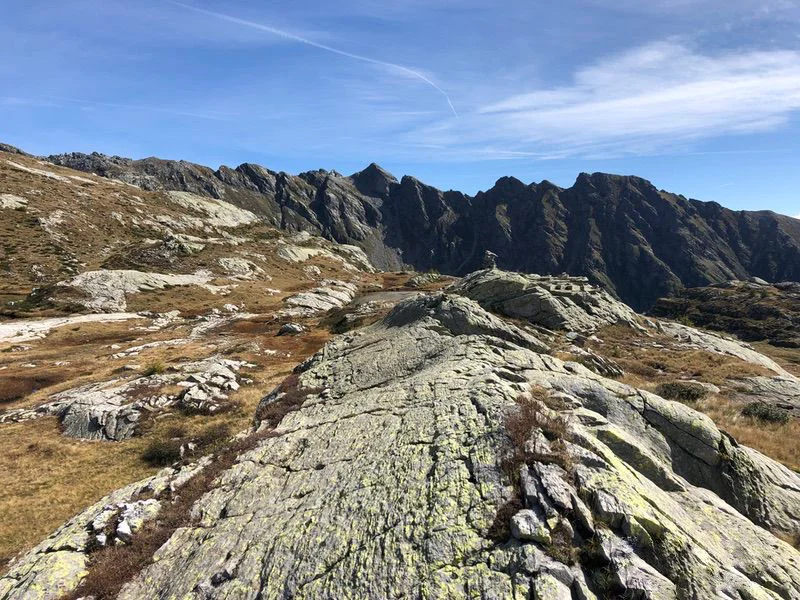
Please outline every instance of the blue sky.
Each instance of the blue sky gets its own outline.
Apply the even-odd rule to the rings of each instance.
[[[292,173],[324,167],[349,174],[375,161],[397,175],[410,174],[438,187],[473,192],[490,187],[498,177],[511,174],[527,182],[546,179],[568,187],[580,171],[601,171],[644,176],[661,188],[740,209],[769,209],[796,216],[800,209],[800,0],[576,0],[489,3],[475,0],[318,1],[172,0],[30,0],[6,5],[0,28],[0,140],[39,154],[78,150],[141,157],[181,158],[213,166],[255,162]]]

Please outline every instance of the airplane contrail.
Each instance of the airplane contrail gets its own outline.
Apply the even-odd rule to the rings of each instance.
[[[439,86],[423,74],[405,66],[341,50],[273,27],[221,13],[197,7],[174,0],[164,0],[170,4],[220,19],[232,23],[262,31],[338,55],[353,59],[394,69],[403,72],[419,79],[440,93],[446,100],[454,116],[459,116],[448,94]]]

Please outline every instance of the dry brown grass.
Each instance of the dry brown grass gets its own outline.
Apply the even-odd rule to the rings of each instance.
[[[61,382],[65,379],[65,375],[58,373],[52,373],[35,375],[23,374],[19,376],[10,376],[4,373],[0,378],[0,405],[6,404],[20,400],[38,391],[49,387]]]
[[[643,389],[658,392],[660,386],[689,378],[716,384],[723,389],[723,393],[698,399],[690,405],[709,416],[715,423],[742,444],[753,448],[795,470],[800,470],[800,419],[791,419],[786,423],[769,423],[741,414],[747,403],[729,398],[727,389],[736,378],[760,375],[772,375],[770,371],[733,357],[695,350],[672,349],[672,339],[646,338],[624,326],[612,326],[597,332],[604,344],[593,344],[593,350],[613,358],[627,371],[621,382]],[[785,366],[792,364],[793,359],[800,362],[800,351],[773,347],[766,344],[757,344],[756,349],[765,353]],[[638,344],[661,343],[665,348],[642,347]]]
[[[300,408],[307,397],[321,393],[323,388],[304,388],[300,386],[299,378],[296,373],[292,373],[284,379],[278,387],[277,392],[280,394],[275,401],[265,405],[260,405],[256,411],[255,418],[256,423],[265,423],[272,428],[276,427],[287,414]]]
[[[88,505],[115,489],[152,474],[155,470],[145,465],[139,458],[138,440],[114,444],[95,442],[83,442],[63,437],[54,417],[26,423],[2,425],[2,451],[0,455],[0,519],[0,565],[20,551],[32,547],[59,525]]]
[[[800,377],[800,348],[786,348],[774,346],[766,342],[758,342],[753,344],[754,348],[759,352],[771,358],[790,373]]]
[[[711,396],[695,404],[696,408],[709,416],[719,428],[729,433],[740,443],[755,449],[800,473],[800,419],[793,418],[786,423],[766,423],[754,418],[741,415],[744,403],[730,400],[722,396]]]
[[[598,353],[613,359],[623,368],[628,375],[626,382],[634,384],[644,381],[650,383],[663,383],[683,378],[697,379],[718,385],[723,385],[730,379],[772,374],[768,369],[748,363],[735,357],[699,350],[675,348],[673,339],[660,337],[646,337],[625,326],[617,325],[602,329],[597,334],[604,344],[592,343],[592,349]],[[660,343],[663,347],[659,348],[653,347],[652,343]]]

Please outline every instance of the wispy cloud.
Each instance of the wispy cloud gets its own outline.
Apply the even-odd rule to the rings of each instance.
[[[444,97],[452,114],[457,117],[459,116],[448,93],[431,79],[420,71],[398,64],[346,51],[324,44],[319,43],[304,37],[264,24],[222,13],[212,11],[173,0],[164,0],[170,4],[177,6],[221,20],[268,33],[277,36],[324,51],[355,60],[388,68],[417,79],[425,83]]]
[[[575,72],[571,85],[513,95],[484,106],[455,124],[444,123],[421,132],[426,140],[471,152],[489,147],[499,148],[511,155],[516,152],[546,152],[556,157],[573,156],[602,156],[663,151],[668,146],[728,134],[738,134],[771,130],[786,123],[791,113],[800,109],[800,53],[793,51],[762,51],[711,56],[698,53],[674,40],[650,44],[604,60]]]
[[[28,106],[58,108],[71,107],[79,107],[84,110],[107,109],[113,109],[180,116],[198,119],[223,121],[235,118],[237,114],[217,111],[204,111],[162,106],[152,106],[81,99],[58,96],[49,96],[36,99],[4,96],[0,96],[0,104],[11,106]]]

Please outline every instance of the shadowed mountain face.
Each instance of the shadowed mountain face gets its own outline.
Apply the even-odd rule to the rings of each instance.
[[[349,177],[322,170],[293,176],[250,164],[215,170],[190,163],[150,158],[136,161],[124,158],[74,153],[48,157],[53,163],[139,185],[146,189],[187,191],[225,200],[263,216],[269,222],[288,231],[306,230],[338,242],[362,246],[377,268],[389,270],[410,266],[418,270],[434,269],[459,276],[479,268],[486,249],[498,254],[497,266],[526,273],[583,275],[604,286],[638,310],[649,308],[658,298],[673,295],[682,288],[756,276],[769,281],[800,280],[800,220],[766,211],[733,211],[720,206],[661,191],[642,178],[602,174],[581,174],[572,187],[564,189],[547,182],[527,185],[512,177],[501,178],[492,188],[473,197],[454,191],[443,192],[406,175],[399,181],[375,164]]]

